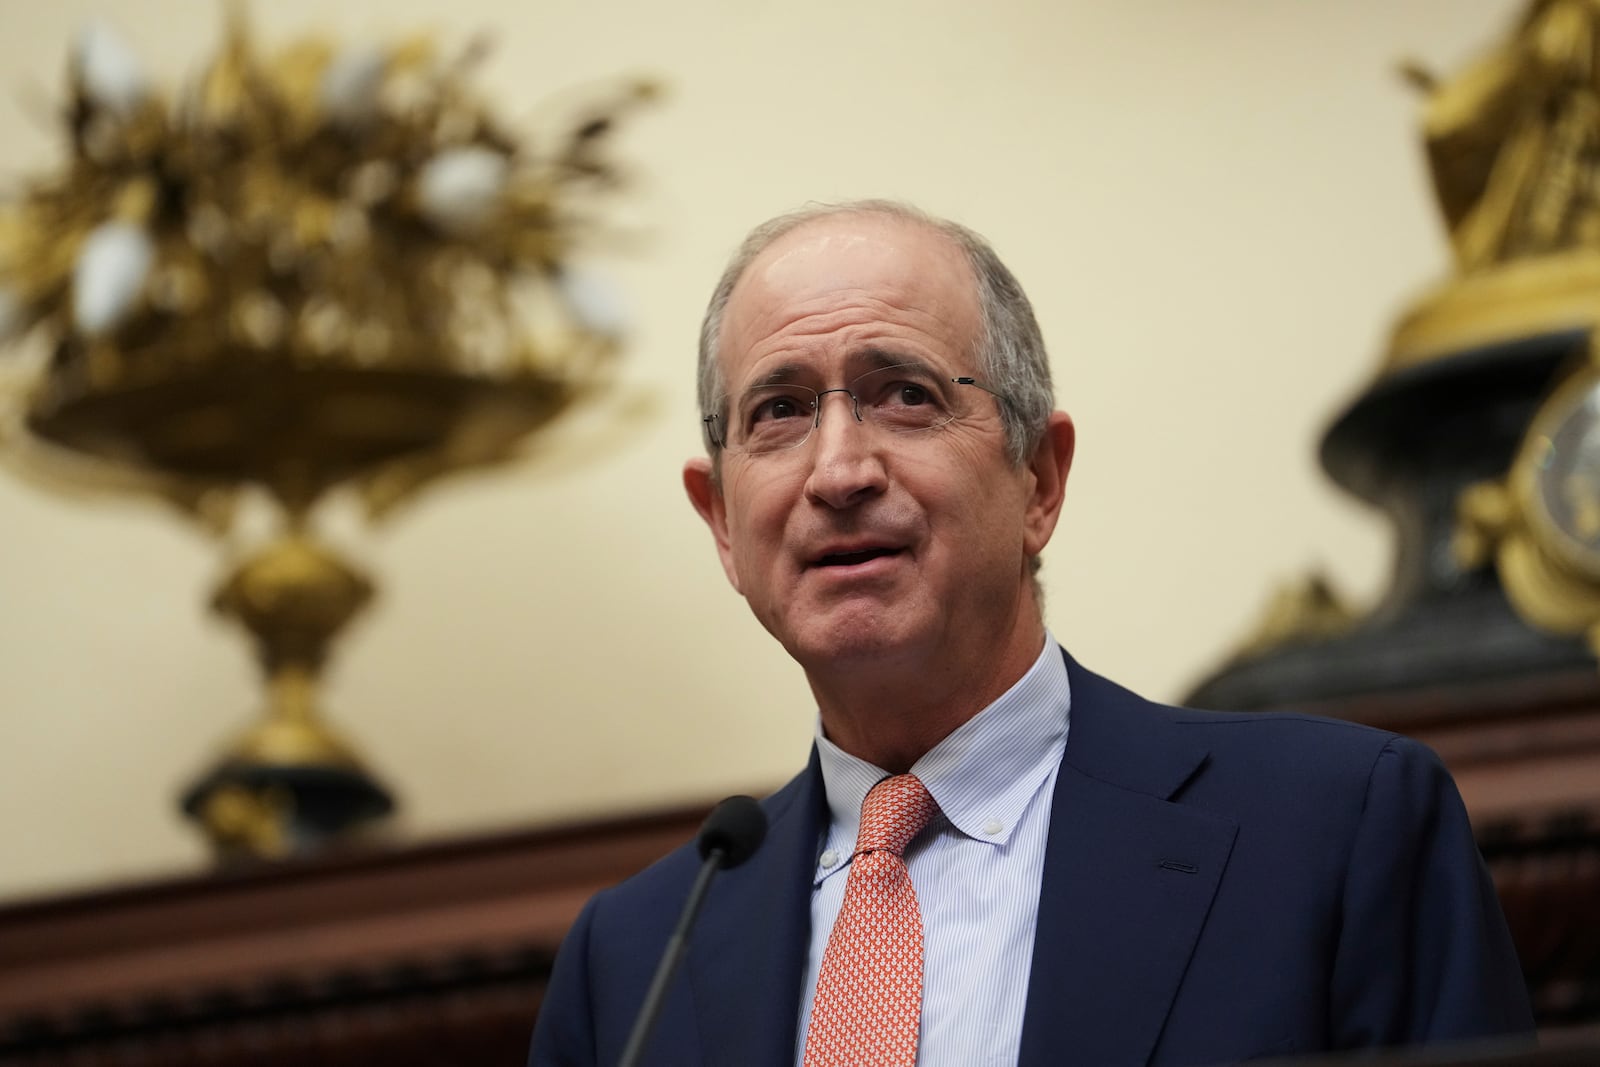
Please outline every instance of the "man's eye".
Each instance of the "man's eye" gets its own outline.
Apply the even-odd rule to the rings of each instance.
[[[802,417],[808,414],[805,402],[793,396],[777,395],[762,399],[753,406],[749,421],[753,423]]]
[[[913,383],[905,382],[896,384],[891,395],[894,402],[907,406],[918,406],[932,402],[932,398],[925,386]]]
[[[867,401],[873,407],[884,410],[922,407],[939,404],[939,397],[925,384],[907,380],[898,380],[884,383],[883,387],[875,390]]]

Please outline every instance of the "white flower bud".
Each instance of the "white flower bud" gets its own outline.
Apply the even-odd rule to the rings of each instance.
[[[111,112],[124,117],[132,114],[149,94],[149,84],[137,57],[117,33],[104,23],[94,22],[85,26],[78,36],[74,57],[74,66],[84,92],[91,102]]]
[[[585,268],[565,265],[558,276],[559,288],[579,322],[586,328],[604,337],[615,339],[623,335],[630,323],[631,316],[622,291],[609,276]]]
[[[320,85],[320,99],[323,110],[336,122],[356,126],[376,115],[379,94],[386,74],[387,57],[377,45],[361,45],[348,48],[336,55],[323,74]]]
[[[155,257],[154,243],[142,228],[126,222],[112,221],[97,227],[84,241],[75,264],[73,284],[73,314],[78,329],[91,336],[102,335],[115,329],[138,302]]]
[[[424,165],[417,179],[418,203],[422,216],[445,232],[460,235],[468,235],[478,231],[489,221],[498,206],[506,183],[509,161],[502,153],[483,146],[469,146],[445,150]]]

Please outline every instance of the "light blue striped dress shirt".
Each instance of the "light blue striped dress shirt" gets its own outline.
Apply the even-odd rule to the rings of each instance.
[[[942,814],[907,848],[906,859],[924,923],[924,985],[918,1067],[995,1067],[1017,1063],[1053,790],[1066,739],[1070,706],[1069,680],[1058,644],[1048,634],[1040,655],[1028,672],[1005,694],[934,747],[911,767],[937,802]],[[870,787],[889,773],[842,751],[824,737],[818,724],[817,743],[831,820],[819,846],[812,901],[812,935],[800,1014],[796,1063],[801,1064],[812,1001],[827,941],[842,904],[862,803]]]

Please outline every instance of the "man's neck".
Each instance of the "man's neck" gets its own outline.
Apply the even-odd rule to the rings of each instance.
[[[905,773],[920,757],[1010,689],[1036,662],[1044,641],[1044,627],[1038,620],[990,648],[991,657],[925,656],[910,662],[855,664],[829,671],[807,671],[826,736],[842,750],[892,773]]]

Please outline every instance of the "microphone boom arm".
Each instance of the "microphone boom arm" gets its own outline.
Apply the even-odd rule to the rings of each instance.
[[[765,836],[767,823],[765,814],[756,800],[747,796],[734,796],[723,800],[709,815],[697,838],[697,847],[703,861],[678,922],[667,943],[619,1061],[617,1067],[636,1067],[665,1000],[666,991],[683,957],[691,931],[713,879],[718,871],[739,866],[758,849]]]
[[[725,851],[719,847],[711,849],[704,860],[678,923],[670,937],[624,1050],[618,1062],[618,1067],[637,1067],[646,1042],[662,1006],[667,988],[680,963],[688,942],[688,936],[712,880],[725,859]]]

